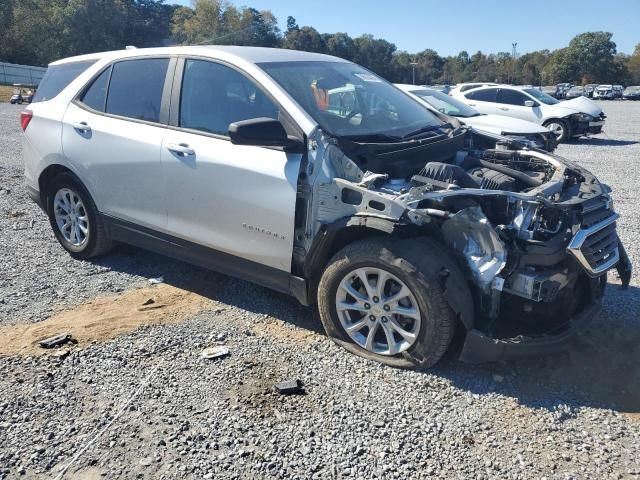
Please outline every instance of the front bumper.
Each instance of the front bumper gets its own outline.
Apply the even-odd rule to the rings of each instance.
[[[568,329],[558,335],[547,335],[536,337],[524,337],[508,339],[497,339],[489,337],[479,330],[473,329],[467,332],[466,338],[459,357],[460,360],[469,363],[480,363],[497,361],[556,352],[565,349],[577,334],[586,329],[602,308],[602,300],[598,299],[570,320],[570,325]]]

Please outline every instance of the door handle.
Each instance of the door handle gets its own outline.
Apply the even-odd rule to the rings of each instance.
[[[476,106],[476,104],[474,103],[470,103],[467,105],[472,106]]]
[[[507,111],[510,109],[506,107],[499,107],[500,110]]]
[[[167,149],[172,152],[182,156],[194,155],[195,153],[194,149],[189,147],[189,145],[184,143],[179,144],[171,143],[167,145]]]
[[[87,133],[91,131],[91,127],[87,124],[88,123],[83,121],[81,122],[76,122],[72,123],[72,127],[76,130],[82,133]]]

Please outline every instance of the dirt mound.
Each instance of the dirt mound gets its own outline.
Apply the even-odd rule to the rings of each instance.
[[[52,351],[40,347],[37,341],[62,333],[69,333],[82,346],[93,342],[109,340],[144,325],[168,324],[178,322],[208,308],[211,304],[210,300],[200,295],[164,284],[132,290],[119,295],[100,297],[72,309],[59,312],[44,321],[33,324],[0,327],[0,355],[41,355]]]

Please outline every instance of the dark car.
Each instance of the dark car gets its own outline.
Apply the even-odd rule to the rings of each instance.
[[[569,99],[577,98],[585,95],[584,90],[584,88],[580,86],[574,86],[567,91],[564,97],[564,98],[568,100]]]
[[[640,100],[640,86],[629,86],[624,90],[623,94],[623,98],[627,100]]]

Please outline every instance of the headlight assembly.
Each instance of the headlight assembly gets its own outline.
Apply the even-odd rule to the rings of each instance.
[[[594,117],[588,114],[584,113],[577,113],[570,116],[571,119],[580,122],[589,122],[594,120]]]

